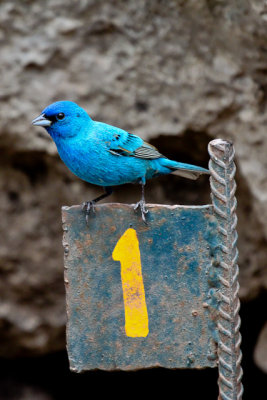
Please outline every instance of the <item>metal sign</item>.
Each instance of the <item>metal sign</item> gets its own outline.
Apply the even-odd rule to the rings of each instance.
[[[149,205],[148,224],[144,225],[131,206],[123,204],[104,204],[96,207],[96,213],[90,217],[90,223],[87,227],[80,206],[62,208],[65,255],[65,278],[67,301],[67,345],[71,370],[78,372],[94,369],[113,370],[132,370],[160,366],[168,368],[194,368],[219,367],[220,400],[240,400],[242,395],[241,374],[242,376],[239,325],[238,274],[236,240],[236,210],[233,153],[232,143],[220,140],[209,143],[211,180],[212,205],[200,206],[175,206]]]

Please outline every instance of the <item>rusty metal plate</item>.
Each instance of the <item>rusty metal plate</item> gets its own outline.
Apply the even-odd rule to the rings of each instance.
[[[134,212],[133,206],[122,204],[103,204],[96,207],[96,211],[89,219],[89,227],[85,222],[85,216],[80,206],[66,207],[62,208],[65,252],[65,278],[67,302],[67,346],[71,370],[78,372],[95,369],[110,370],[133,370],[159,366],[169,368],[203,368],[216,366],[216,326],[218,281],[214,272],[214,256],[216,249],[216,223],[213,214],[212,206],[180,206],[148,205],[149,213],[147,227],[142,221],[139,214]]]

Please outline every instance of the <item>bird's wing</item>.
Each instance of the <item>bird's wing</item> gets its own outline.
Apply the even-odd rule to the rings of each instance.
[[[164,156],[160,154],[156,148],[148,143],[144,142],[140,145],[139,144],[139,140],[134,139],[136,136],[129,133],[128,138],[125,142],[118,144],[118,146],[113,146],[108,150],[113,154],[126,156],[130,156],[138,158],[147,159],[156,159],[164,157]],[[139,147],[134,147],[136,146],[137,143]],[[139,139],[139,137],[136,138]]]
[[[165,158],[157,149],[157,148],[153,146],[146,142],[143,142],[143,144],[135,150],[133,155],[138,158],[148,159],[152,159]]]
[[[165,158],[155,147],[146,142],[138,136],[127,132],[119,128],[114,127],[110,125],[94,121],[95,128],[95,132],[97,139],[101,141],[102,145],[104,145],[111,154],[118,156],[127,156],[145,159],[152,159]]]
[[[139,137],[133,134],[123,131],[123,133],[117,134],[117,138],[115,135],[115,140],[112,140],[110,144],[109,151],[112,154],[119,156],[128,156],[145,159],[155,159],[164,157],[155,147],[144,141]]]

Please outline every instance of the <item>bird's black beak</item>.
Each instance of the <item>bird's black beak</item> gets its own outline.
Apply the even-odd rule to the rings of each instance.
[[[52,122],[46,118],[45,118],[44,114],[42,114],[40,115],[32,121],[32,125],[39,126],[41,126],[46,127],[51,126]]]

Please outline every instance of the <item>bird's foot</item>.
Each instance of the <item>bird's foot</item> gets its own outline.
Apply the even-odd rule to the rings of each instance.
[[[147,225],[146,216],[145,216],[148,212],[148,210],[146,208],[146,204],[144,200],[142,198],[134,207],[135,212],[139,207],[140,209],[143,222]]]
[[[89,216],[91,212],[91,211],[95,213],[95,201],[93,200],[91,201],[87,201],[82,204],[82,208],[85,212],[86,216],[86,224],[88,225],[89,220]]]

